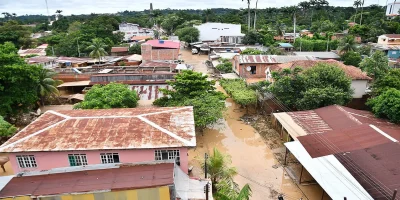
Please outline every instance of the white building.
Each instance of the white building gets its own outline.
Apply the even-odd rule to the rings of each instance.
[[[394,17],[399,15],[400,5],[400,0],[398,3],[397,0],[389,0],[386,9],[386,16],[390,17]]]
[[[142,28],[137,24],[122,22],[119,26],[119,32],[123,32],[125,34],[124,36],[124,40],[127,41],[131,38],[135,36],[149,36],[154,37],[154,31],[151,29],[146,28]]]
[[[244,36],[245,35],[241,33],[241,25],[239,24],[214,23],[213,23],[207,23],[199,25],[194,25],[194,27],[198,29],[200,33],[200,37],[199,40],[203,42],[206,41],[217,41],[222,42],[237,43],[241,43]]]

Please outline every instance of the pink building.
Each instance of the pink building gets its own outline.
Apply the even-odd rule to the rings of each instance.
[[[95,164],[122,163],[127,163],[160,160],[175,160],[184,172],[188,172],[188,148],[195,147],[196,142],[193,111],[193,107],[178,107],[174,108],[144,108],[122,109],[52,111],[48,111],[10,139],[0,147],[0,152],[8,152],[11,164],[15,173],[26,171],[48,170],[54,168]]]

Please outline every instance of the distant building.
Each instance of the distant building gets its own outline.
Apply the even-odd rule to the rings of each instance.
[[[239,55],[235,56],[233,64],[234,68],[234,72],[240,76],[241,78],[257,80],[266,80],[268,73],[267,69],[271,68],[280,64],[285,63],[301,60],[314,60],[317,58],[310,56],[290,56],[268,55]]]
[[[184,172],[188,172],[188,148],[196,147],[196,139],[192,107],[172,107],[170,108],[136,108],[114,109],[86,110],[52,111],[48,111],[22,130],[16,134],[0,147],[0,152],[7,152],[14,172],[50,170],[54,168],[74,166],[83,166],[96,164],[127,163],[143,162],[161,160],[174,160]]]
[[[152,29],[144,28],[141,27],[137,24],[122,22],[119,26],[119,32],[125,33],[124,34],[124,39],[125,41],[129,41],[132,37],[137,36],[147,36],[154,37],[154,32]]]
[[[302,51],[304,52],[294,52],[293,51],[294,55],[301,56],[313,56],[318,59],[323,60],[331,60],[331,59],[335,60],[339,60],[340,58],[341,57],[337,54],[333,52],[306,52]]]
[[[386,16],[389,17],[395,17],[399,15],[400,7],[400,2],[395,2],[398,0],[390,0],[390,2],[388,2],[386,9]]]
[[[241,33],[241,25],[239,24],[216,23],[211,23],[209,22],[199,25],[194,25],[194,27],[198,29],[200,33],[200,35],[199,40],[203,42],[216,42],[214,41],[223,42],[235,43],[239,44],[242,43],[243,37],[246,35]],[[195,42],[197,41],[192,41]]]
[[[376,43],[371,44],[374,51],[375,50],[382,51],[388,56],[389,60],[398,61],[396,60],[400,58],[400,34],[386,34],[378,37],[378,42]]]
[[[145,43],[141,45],[141,49],[142,59],[145,61],[164,61],[168,60],[171,61],[175,60],[179,60],[180,46],[180,42],[176,42],[167,40],[150,40]]]
[[[26,59],[29,65],[30,64],[37,64],[41,65],[45,68],[52,68],[56,66],[56,62],[57,58],[56,57],[40,56],[35,56],[37,57],[33,57]]]
[[[76,200],[80,199],[105,200],[133,199],[140,200],[190,200],[194,199],[199,200],[213,200],[211,186],[208,195],[209,199],[204,192],[204,187],[211,184],[211,180],[192,179],[175,164],[173,160],[171,161],[158,161],[135,163],[128,163],[104,164],[57,168],[49,170],[20,173],[15,176],[0,177],[0,199],[49,200],[58,200],[65,199]]]

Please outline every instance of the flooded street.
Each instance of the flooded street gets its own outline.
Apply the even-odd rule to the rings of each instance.
[[[204,161],[204,153],[211,154],[214,147],[223,153],[229,155],[232,161],[232,165],[237,169],[238,175],[233,178],[241,187],[247,183],[251,186],[253,193],[251,200],[261,200],[276,199],[281,194],[285,200],[297,200],[301,199],[318,200],[322,198],[322,190],[319,185],[301,186],[296,185],[275,157],[284,151],[277,132],[273,131],[274,137],[269,139],[264,138],[252,127],[250,123],[242,121],[241,117],[246,114],[246,110],[242,109],[232,101],[229,97],[226,101],[227,109],[222,120],[211,128],[205,130],[203,134],[197,133],[197,147],[189,151],[189,165],[194,166],[193,172],[193,176],[204,177],[204,174],[200,166]],[[203,63],[208,57],[188,54],[189,51],[182,51],[183,58],[185,62],[194,65],[194,70],[203,73],[207,73],[207,69]],[[222,88],[217,85],[217,89],[224,92]],[[263,123],[264,126],[269,126],[269,123]],[[304,172],[303,177],[306,177],[308,173]],[[323,199],[330,199],[328,197]]]

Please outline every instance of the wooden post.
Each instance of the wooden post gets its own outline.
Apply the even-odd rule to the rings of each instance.
[[[396,198],[397,193],[397,189],[395,189],[393,195],[392,199],[390,200],[395,200]]]
[[[304,166],[302,165],[301,171],[299,179],[299,184],[301,184],[301,181],[303,172]]]
[[[286,147],[284,161],[284,165],[287,165],[287,158],[288,152],[288,148]]]
[[[325,199],[324,198],[325,191],[323,189],[323,191],[322,195],[321,200]]]

